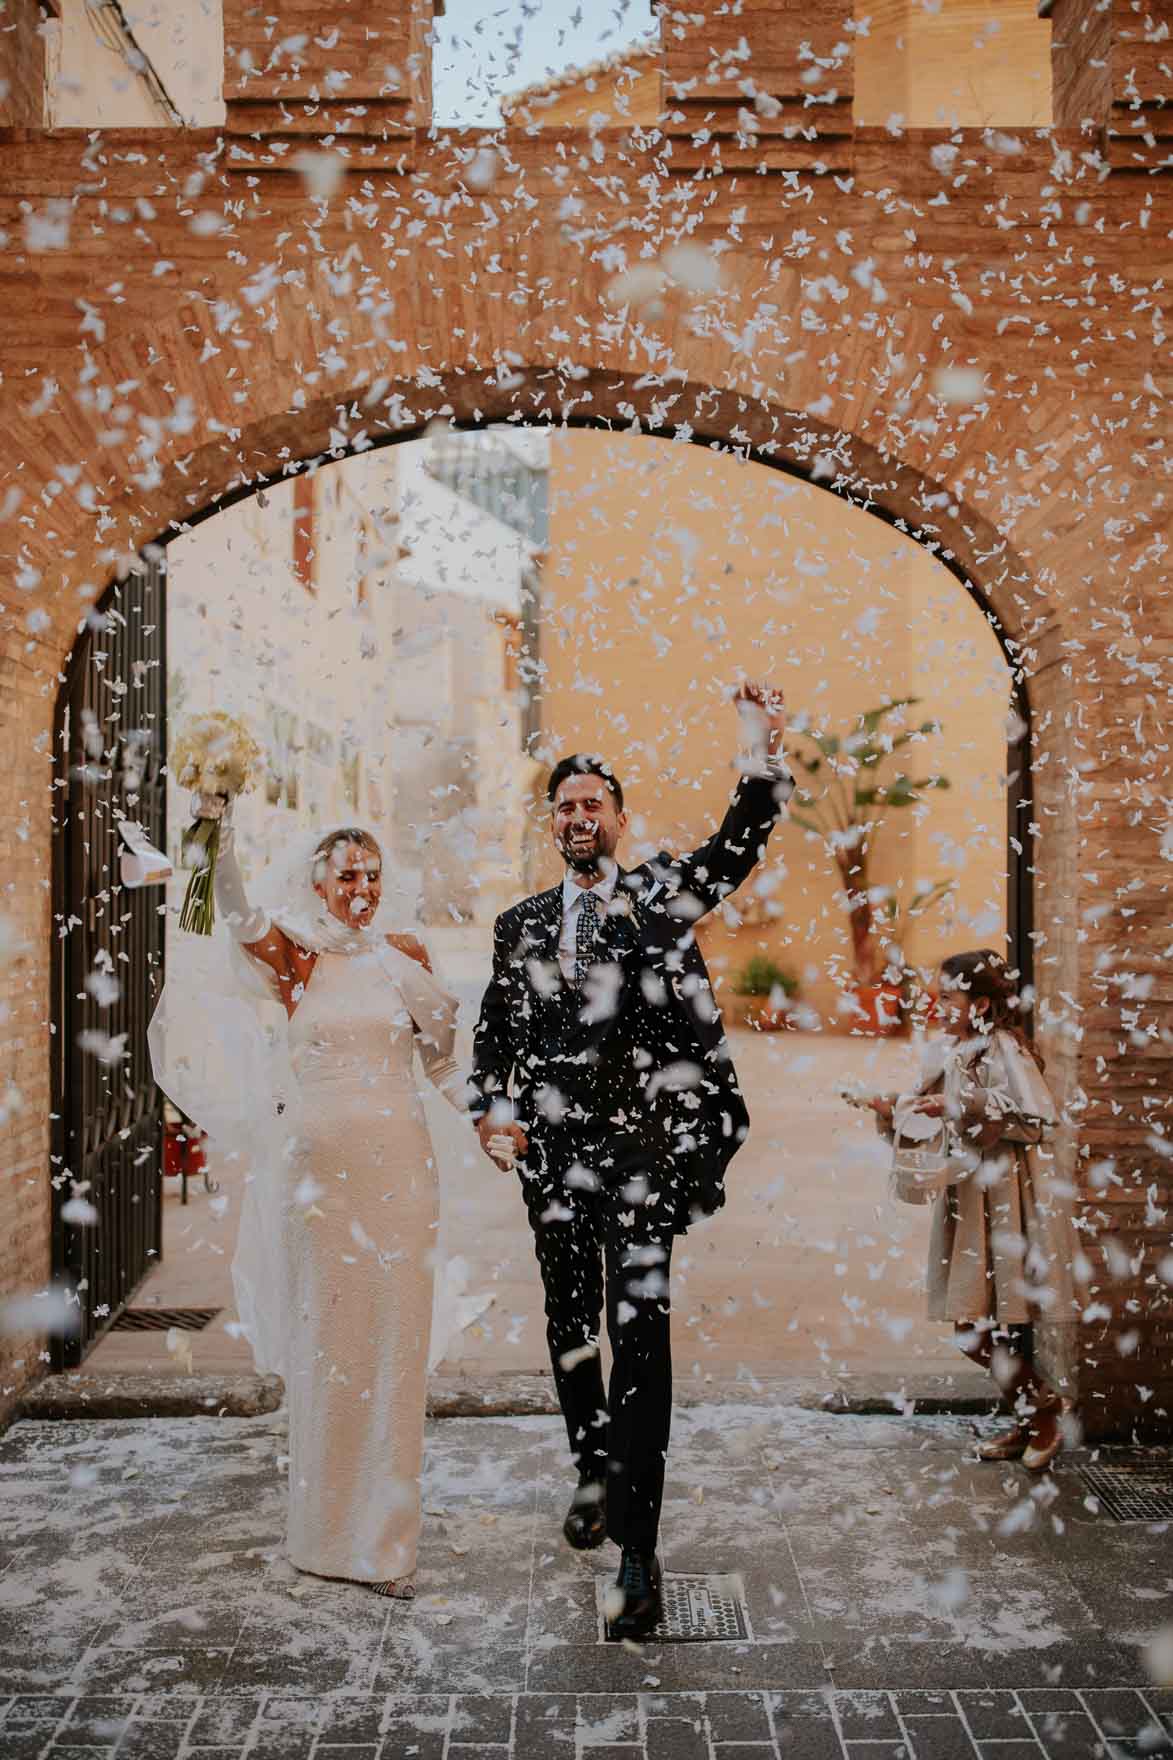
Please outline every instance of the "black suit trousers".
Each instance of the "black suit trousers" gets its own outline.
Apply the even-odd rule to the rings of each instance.
[[[548,1346],[572,1456],[582,1480],[606,1484],[608,1536],[621,1546],[649,1552],[655,1549],[662,1500],[672,1405],[669,1282],[673,1211],[669,1158],[650,1132],[644,1136],[543,1125],[534,1133],[521,1175],[544,1288]],[[605,1394],[598,1345],[604,1305],[612,1360],[611,1384]]]

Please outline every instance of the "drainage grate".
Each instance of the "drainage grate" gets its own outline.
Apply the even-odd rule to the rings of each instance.
[[[113,1321],[110,1330],[141,1331],[167,1331],[173,1329],[190,1332],[202,1331],[222,1310],[218,1308],[127,1309]]]
[[[1108,1514],[1117,1521],[1167,1521],[1173,1518],[1173,1458],[1166,1450],[1115,1455],[1077,1468],[1079,1478]]]
[[[663,1582],[664,1617],[646,1641],[651,1643],[674,1642],[710,1642],[746,1640],[751,1637],[743,1583],[739,1575],[697,1575],[664,1573]],[[609,1578],[597,1582],[600,1641],[614,1642],[605,1614],[605,1599],[612,1585]]]

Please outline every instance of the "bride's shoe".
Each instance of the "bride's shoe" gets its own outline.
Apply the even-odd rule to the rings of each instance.
[[[987,1462],[1002,1462],[1023,1459],[1031,1442],[1029,1427],[1025,1424],[1016,1424],[1010,1428],[978,1443],[976,1451],[978,1459]]]
[[[1023,1467],[1033,1473],[1041,1473],[1049,1467],[1063,1447],[1064,1433],[1061,1420],[1063,1411],[1062,1401],[1056,1398],[1039,1407],[1030,1426],[1029,1442],[1021,1457]]]
[[[414,1600],[416,1595],[415,1585],[408,1579],[394,1579],[386,1581],[366,1584],[373,1593],[382,1597],[406,1601]]]
[[[1064,1439],[1061,1427],[1056,1419],[1054,1432],[1049,1441],[1042,1443],[1032,1442],[1024,1452],[1021,1458],[1023,1467],[1030,1472],[1038,1474],[1049,1468],[1062,1448]]]

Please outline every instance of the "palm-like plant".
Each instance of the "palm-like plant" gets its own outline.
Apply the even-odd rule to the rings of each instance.
[[[938,773],[917,777],[902,769],[890,772],[891,761],[905,748],[940,732],[940,724],[931,719],[913,727],[889,727],[889,720],[920,700],[913,697],[893,700],[859,715],[850,731],[841,736],[802,730],[786,752],[799,784],[790,806],[789,819],[821,838],[834,859],[847,900],[855,975],[858,984],[878,983],[886,966],[901,967],[888,950],[899,943],[907,919],[923,914],[950,891],[954,883],[946,880],[920,889],[904,908],[890,889],[872,886],[868,869],[876,836],[888,813],[918,805],[931,790],[949,788],[948,779]]]

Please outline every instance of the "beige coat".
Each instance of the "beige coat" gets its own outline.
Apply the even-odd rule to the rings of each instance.
[[[1045,1138],[1057,1121],[1056,1107],[1037,1064],[1009,1033],[998,1031],[991,1039],[947,1048],[943,1073],[946,1110],[962,1136],[980,1121],[997,1118],[1004,1122],[1004,1136],[984,1150],[976,1170],[935,1198],[932,1214],[927,1274],[928,1314],[932,1320],[971,1321],[987,1318],[1002,1324],[1071,1321],[1075,1314],[1072,1269],[1077,1250],[1069,1198],[1058,1179]]]

